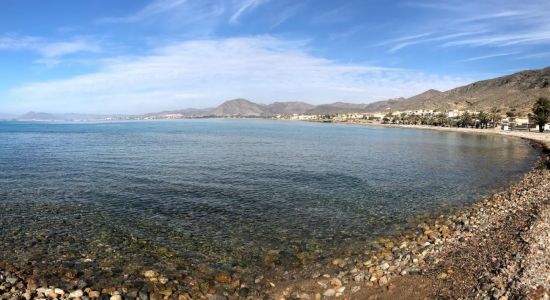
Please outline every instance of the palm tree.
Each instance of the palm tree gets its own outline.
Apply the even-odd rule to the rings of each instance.
[[[472,118],[469,112],[467,110],[461,117],[459,122],[460,122],[461,127],[467,127],[471,124],[472,120]]]
[[[482,111],[480,111],[477,116],[477,117],[479,120],[481,129],[486,128],[488,124],[491,119],[490,116]]]
[[[550,101],[549,99],[544,97],[540,97],[535,103],[532,109],[533,115],[533,119],[535,122],[539,127],[539,132],[543,132],[545,124],[547,123],[550,117]]]
[[[500,109],[496,107],[492,107],[490,110],[491,123],[492,123],[493,128],[496,127],[496,122],[499,121],[500,117]]]

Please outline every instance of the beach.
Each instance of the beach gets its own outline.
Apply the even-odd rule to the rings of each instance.
[[[482,199],[452,215],[443,215],[420,223],[416,229],[406,231],[402,235],[379,239],[367,247],[376,249],[358,256],[343,253],[339,256],[331,257],[327,265],[284,272],[284,280],[274,280],[267,275],[254,278],[254,283],[262,288],[265,299],[422,299],[445,298],[512,299],[520,297],[543,299],[548,292],[548,246],[549,202],[548,197],[550,173],[548,169],[547,145],[548,135],[534,133],[414,126],[402,126],[406,128],[459,131],[475,134],[503,134],[531,140],[534,147],[539,147],[543,153],[537,166],[517,182],[490,197]],[[147,270],[141,274],[151,288],[147,291],[120,286],[107,286],[103,289],[95,289],[85,286],[78,288],[79,274],[58,274],[75,282],[74,289],[64,289],[46,282],[38,282],[19,270],[6,265],[0,265],[0,294],[3,299],[35,298],[48,299],[138,299],[259,299],[252,291],[252,287],[227,272],[214,272],[213,277],[220,292],[194,293],[197,291],[178,289],[179,284],[189,278],[172,278],[153,270]],[[268,262],[288,259],[287,254],[275,251],[264,258]],[[194,286],[193,282],[186,282],[186,286]]]
[[[399,239],[379,241],[379,251],[363,263],[349,258],[333,260],[336,276],[329,274],[314,274],[313,278],[293,283],[279,290],[275,298],[319,299],[324,298],[365,299],[548,299],[550,286],[550,175],[548,158],[550,137],[549,133],[505,131],[498,130],[405,125],[394,125],[376,124],[375,126],[484,134],[503,135],[525,139],[542,148],[541,159],[535,168],[525,175],[523,179],[501,192],[481,201],[455,215],[441,216],[431,223],[421,223],[415,232],[409,232]]]

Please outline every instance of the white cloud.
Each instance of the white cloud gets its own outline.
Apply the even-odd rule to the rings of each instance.
[[[135,57],[116,57],[103,61],[103,65],[97,72],[60,80],[31,83],[12,89],[8,95],[12,99],[10,111],[43,110],[60,112],[121,113],[137,113],[189,107],[206,107],[216,105],[227,99],[241,97],[264,103],[279,100],[304,100],[314,103],[323,103],[337,101],[364,102],[401,96],[410,96],[431,88],[445,90],[471,81],[460,78],[445,77],[406,70],[384,68],[362,64],[345,64],[309,54],[302,42],[285,41],[269,36],[258,36],[247,38],[233,38],[217,40],[196,40],[177,43],[154,50],[150,55]]]
[[[52,41],[37,37],[30,36],[8,35],[0,36],[0,50],[21,50],[34,52],[40,55],[42,57],[36,62],[47,62],[58,61],[62,57],[68,55],[85,52],[92,53],[97,53],[102,51],[102,48],[99,43],[86,38],[80,38],[78,37],[63,41]]]

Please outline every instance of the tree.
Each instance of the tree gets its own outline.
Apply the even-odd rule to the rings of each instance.
[[[550,101],[549,99],[544,97],[540,97],[535,103],[532,109],[533,115],[533,119],[535,122],[539,127],[539,132],[543,132],[545,124],[547,123],[550,117]]]
[[[487,128],[487,125],[491,119],[490,116],[482,111],[478,113],[477,117],[479,120],[481,129],[486,128]]]
[[[496,107],[492,107],[490,110],[491,123],[492,123],[493,128],[496,127],[496,122],[500,120],[500,109],[499,109]]]
[[[459,122],[461,127],[466,127],[470,126],[471,122],[472,122],[472,118],[469,112],[466,111],[460,118],[460,120]]]

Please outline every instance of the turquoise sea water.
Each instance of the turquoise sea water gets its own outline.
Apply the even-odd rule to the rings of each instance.
[[[303,252],[318,261],[341,252],[361,252],[368,241],[377,237],[395,234],[420,214],[434,214],[459,208],[519,178],[536,161],[536,150],[519,140],[493,136],[483,136],[454,133],[281,121],[212,119],[201,120],[56,124],[7,122],[0,123],[0,259],[7,260],[21,268],[45,268],[52,266],[91,272],[86,280],[93,282],[111,282],[145,268],[156,268],[168,274],[200,272],[197,266],[205,265],[213,269],[234,270],[236,266],[261,273],[265,268],[263,257],[269,250],[278,249],[288,257],[282,267],[292,269],[300,266],[297,256]]]

